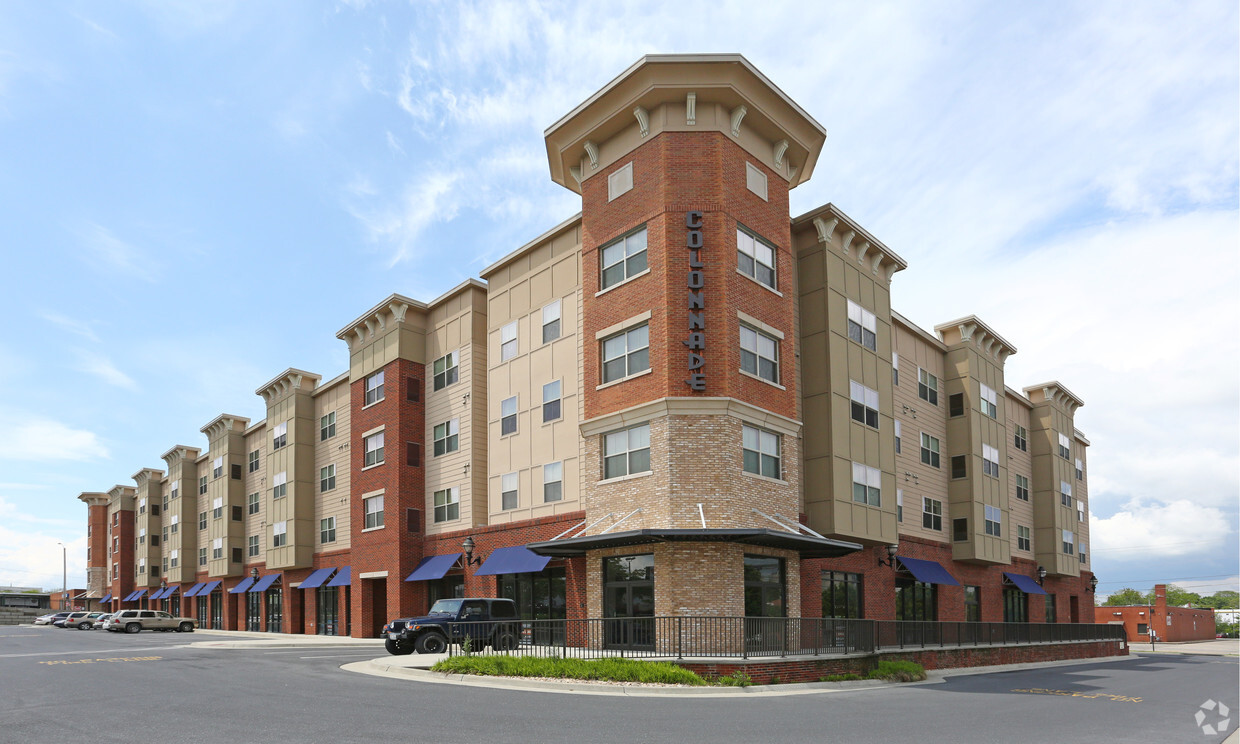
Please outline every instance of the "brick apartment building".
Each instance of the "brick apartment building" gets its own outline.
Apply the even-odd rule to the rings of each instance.
[[[261,422],[222,413],[202,428],[208,448],[172,445],[161,469],[144,468],[126,485],[78,497],[89,506],[89,594],[113,608],[158,607],[197,616],[205,627],[374,636],[387,618],[422,613],[437,597],[498,595],[516,598],[525,617],[770,616],[1025,622],[1093,622],[1085,438],[1073,425],[1081,400],[1058,381],[1009,388],[1003,366],[1016,347],[974,315],[922,330],[892,309],[891,290],[906,261],[832,204],[790,218],[788,191],[811,178],[826,132],[813,119],[739,55],[647,56],[546,130],[552,180],[582,196],[582,211],[485,269],[481,275],[428,302],[392,293],[335,334],[350,349],[349,369],[331,379],[289,368],[256,389],[268,408]],[[469,537],[475,564],[462,553]]]

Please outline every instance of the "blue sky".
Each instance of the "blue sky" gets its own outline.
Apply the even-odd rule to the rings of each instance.
[[[893,286],[895,309],[924,327],[975,312],[1020,349],[1006,366],[1011,388],[1057,378],[1087,402],[1076,422],[1091,440],[1092,553],[1102,592],[1168,580],[1204,592],[1238,585],[1239,250],[1240,37],[1235,3],[830,3],[632,2],[613,7],[579,3],[151,2],[49,2],[0,5],[0,308],[0,413],[9,424],[0,434],[0,584],[59,586],[61,541],[67,544],[71,585],[85,581],[85,509],[75,495],[125,482],[174,444],[206,446],[199,428],[222,411],[261,419],[259,385],[290,365],[332,377],[346,369],[346,349],[334,332],[391,291],[429,300],[580,209],[578,197],[550,182],[542,136],[546,127],[645,53],[739,51],[828,129],[829,136],[812,181],[792,193],[794,215],[831,200],[910,262]]]

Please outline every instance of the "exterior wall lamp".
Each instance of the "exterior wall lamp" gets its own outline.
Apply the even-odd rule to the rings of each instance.
[[[1038,576],[1037,580],[1039,585],[1042,586],[1047,575],[1047,570],[1042,566],[1038,566],[1037,572]]]
[[[257,567],[253,567],[251,570],[250,575],[253,580],[257,581],[259,577],[259,571]]]
[[[886,547],[887,556],[887,560],[884,561],[880,554],[878,561],[878,565],[883,566],[883,565],[890,566],[894,571],[895,567],[894,560],[899,549],[897,544],[891,544]]]
[[[1096,575],[1091,575],[1091,576],[1087,590],[1091,593],[1095,593],[1098,582]]]
[[[475,545],[472,536],[467,536],[461,545],[463,551],[465,556],[465,566],[481,564],[482,559],[474,556]]]

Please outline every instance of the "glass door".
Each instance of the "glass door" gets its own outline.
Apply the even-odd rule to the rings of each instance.
[[[785,638],[786,590],[784,560],[776,557],[744,555],[745,634],[746,644],[751,652],[774,652],[783,650]]]
[[[605,558],[603,565],[604,622],[605,644],[609,648],[654,649],[654,575],[653,554]]]
[[[246,630],[253,632],[261,631],[261,616],[262,610],[261,606],[262,596],[260,593],[252,592],[245,593],[246,603]]]
[[[222,593],[218,588],[209,595],[211,623],[211,628],[216,629],[223,629],[223,602]]]
[[[321,635],[337,635],[339,622],[338,617],[338,590],[333,587],[321,586],[317,588],[316,603],[316,632]]]
[[[282,587],[278,586],[273,586],[266,591],[267,613],[267,632],[282,632]]]

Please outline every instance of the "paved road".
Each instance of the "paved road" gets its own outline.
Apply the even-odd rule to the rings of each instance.
[[[780,697],[747,695],[727,699],[606,697],[472,688],[353,674],[340,670],[339,665],[374,657],[370,648],[195,648],[184,645],[206,636],[150,633],[127,635],[42,628],[0,627],[0,743],[83,739],[95,742],[300,742],[418,742],[488,744],[495,742],[900,742],[1120,742],[1217,742],[1225,736],[1204,736],[1193,717],[1206,699],[1221,700],[1231,711],[1230,732],[1240,716],[1240,685],[1237,658],[1188,655],[1135,656],[1124,661],[954,677],[943,683]],[[1217,723],[1217,707],[1204,722]]]

